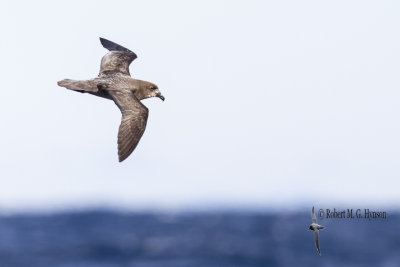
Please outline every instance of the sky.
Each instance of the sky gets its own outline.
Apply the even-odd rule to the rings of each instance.
[[[400,124],[399,120],[400,108],[400,68],[399,1],[211,1],[200,1],[4,1],[0,12],[2,93],[0,100],[1,137],[0,142],[0,211],[96,207],[115,207],[133,209],[226,208],[272,208],[343,203],[352,205],[398,206],[400,199]],[[150,111],[146,130],[137,148],[127,160],[119,164],[117,154],[117,133],[121,115],[112,101],[67,90],[57,86],[57,81],[64,79],[89,79],[97,76],[101,58],[107,52],[100,44],[98,37],[107,38],[134,51],[139,56],[131,65],[130,72],[134,78],[150,81],[158,85],[166,101],[157,98],[142,100]]]

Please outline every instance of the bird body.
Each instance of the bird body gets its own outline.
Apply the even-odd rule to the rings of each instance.
[[[319,243],[319,230],[321,230],[325,228],[324,226],[318,224],[317,221],[314,211],[314,207],[312,207],[311,215],[313,223],[309,226],[309,230],[310,230],[314,231],[315,235],[315,239],[317,251],[318,251],[319,255],[321,255],[321,253]]]
[[[312,223],[309,228],[311,230],[315,230],[313,231],[318,230],[316,231],[324,229],[325,227],[321,225],[314,223]]]
[[[118,153],[120,162],[126,159],[136,147],[144,132],[147,123],[148,113],[148,109],[139,101],[151,97],[157,97],[163,100],[165,99],[160,92],[157,86],[153,83],[131,78],[129,70],[129,66],[132,61],[137,58],[136,54],[129,50],[115,43],[100,37],[101,44],[110,51],[102,59],[98,77],[88,80],[77,80],[65,79],[58,82],[58,85],[69,89],[83,93],[88,93],[97,96],[113,100],[120,109],[122,114],[122,118],[118,136]]]

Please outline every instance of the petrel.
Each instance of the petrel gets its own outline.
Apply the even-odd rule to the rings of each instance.
[[[315,232],[315,239],[317,251],[318,251],[319,255],[321,255],[319,243],[319,230],[321,230],[325,228],[325,227],[318,224],[317,225],[317,220],[314,211],[314,205],[312,208],[311,215],[313,223],[309,226],[309,230],[311,230]]]
[[[134,79],[130,75],[129,66],[133,60],[137,58],[136,54],[128,49],[104,38],[99,39],[104,48],[108,49],[110,52],[103,56],[98,77],[88,80],[77,80],[65,79],[58,82],[58,85],[69,89],[83,93],[88,93],[97,96],[113,100],[122,113],[122,117],[118,135],[118,150],[119,162],[125,160],[135,149],[145,130],[148,117],[148,108],[142,104],[140,100],[152,97],[157,97],[164,101],[164,97],[160,92],[157,86],[150,82]]]

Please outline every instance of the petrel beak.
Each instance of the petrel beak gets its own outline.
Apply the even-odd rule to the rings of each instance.
[[[160,93],[158,93],[157,92],[156,97],[159,97],[163,102],[165,99],[165,97]]]

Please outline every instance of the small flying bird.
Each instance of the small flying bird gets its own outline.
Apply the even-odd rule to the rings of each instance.
[[[319,243],[319,230],[321,230],[325,228],[325,227],[318,224],[317,223],[316,214],[315,216],[314,209],[314,205],[312,208],[311,215],[313,223],[309,226],[309,230],[311,230],[315,232],[315,237],[316,247],[319,254],[320,255],[321,255]]]
[[[134,79],[130,75],[129,66],[133,60],[137,58],[136,54],[128,49],[104,38],[99,39],[104,48],[108,49],[110,52],[103,56],[98,77],[88,80],[77,80],[65,79],[58,82],[58,85],[78,92],[91,94],[97,96],[113,100],[120,110],[122,114],[122,118],[118,135],[118,148],[119,162],[125,160],[135,149],[145,130],[148,117],[148,108],[141,103],[140,100],[152,97],[157,97],[164,101],[164,97],[160,92],[157,86],[150,82]]]

